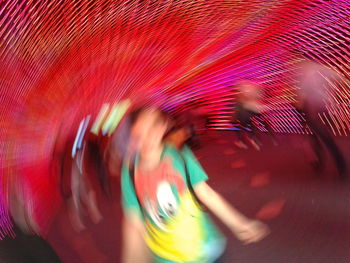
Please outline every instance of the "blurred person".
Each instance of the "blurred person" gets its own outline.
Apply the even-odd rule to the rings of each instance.
[[[204,107],[199,105],[199,106],[194,107],[194,112],[195,116],[196,116],[194,125],[196,132],[197,135],[201,137],[202,136],[204,135],[207,130],[208,114],[209,116],[210,110],[205,108]]]
[[[200,137],[203,136],[205,131],[207,127],[207,120],[208,110],[203,107],[199,105],[194,105],[188,102],[180,110],[178,114],[176,124],[181,128],[176,131],[178,133],[185,131],[187,135],[186,142],[187,145],[194,149],[197,149],[201,147]]]
[[[76,231],[81,231],[85,229],[82,219],[83,212],[83,208],[86,208],[92,220],[95,224],[99,223],[103,218],[97,204],[97,199],[96,192],[93,188],[91,183],[87,177],[85,165],[86,143],[84,141],[82,149],[78,151],[76,155],[72,161],[71,176],[71,187],[72,197],[68,204],[70,208],[69,213],[71,221]]]
[[[260,150],[261,143],[258,138],[258,131],[257,127],[253,123],[253,118],[257,118],[264,125],[272,139],[273,144],[277,144],[276,137],[275,139],[274,133],[271,127],[266,120],[263,115],[264,112],[269,109],[267,106],[262,103],[262,91],[261,87],[254,82],[246,80],[241,80],[236,85],[238,92],[236,99],[236,110],[235,117],[240,123],[242,127],[238,132],[238,140],[234,143],[240,148],[248,149],[247,142],[253,146],[256,150]],[[248,134],[246,129],[248,128],[252,131]]]
[[[111,138],[108,148],[107,158],[108,168],[109,172],[115,175],[120,175],[122,168],[123,162],[127,162],[132,159],[135,154],[137,141],[138,136],[135,134],[134,138],[131,138],[131,129],[132,123],[134,123],[136,118],[139,114],[142,108],[136,108],[125,115],[116,129]],[[169,140],[173,141],[176,136],[169,136]],[[120,169],[117,171],[118,167]]]
[[[83,129],[79,129],[75,136],[70,131],[69,127],[62,128],[66,123],[62,124],[56,139],[52,160],[53,172],[58,172],[60,177],[59,182],[62,197],[68,207],[68,215],[74,229],[79,232],[85,229],[83,221],[83,217],[86,213],[95,224],[99,223],[103,217],[98,207],[97,198],[98,184],[101,188],[102,192],[110,198],[110,188],[109,175],[106,166],[106,161],[104,155],[103,141],[101,137],[92,133],[86,133],[90,117],[88,115],[80,124]]]
[[[100,249],[89,229],[86,224],[88,218],[95,224],[100,223],[103,217],[98,206],[97,194],[99,182],[102,190],[106,195],[102,179],[105,175],[101,176],[105,171],[99,168],[104,167],[104,163],[101,159],[100,138],[90,133],[91,137],[86,135],[82,141],[81,147],[76,148],[75,154],[72,154],[74,137],[67,137],[62,141],[57,141],[57,145],[54,156],[60,167],[60,184],[62,197],[67,207],[67,215],[70,225],[68,227],[66,220],[59,219],[55,225],[59,228],[53,231],[60,233],[59,236],[74,252],[79,259],[84,262],[89,262],[92,256],[96,262],[108,262],[108,259]],[[85,253],[87,248],[90,253]]]
[[[169,128],[169,119],[157,109],[144,109],[138,116],[132,126],[131,133],[135,155],[127,160],[122,170],[122,201],[124,213],[122,263],[145,262],[216,262],[223,252],[225,247],[225,239],[204,210],[206,208],[213,212],[239,239],[245,243],[257,242],[268,234],[268,227],[259,221],[248,219],[234,208],[206,183],[208,177],[190,149],[186,145],[180,151],[168,144],[164,144],[164,136]]]
[[[86,173],[93,176],[93,178],[96,178],[102,192],[107,198],[111,198],[111,188],[110,175],[107,161],[108,145],[111,138],[104,136],[96,136],[93,134],[89,134],[86,141],[87,145],[86,156],[86,163],[88,164]]]
[[[182,128],[180,129],[185,132],[186,132],[187,136],[186,140],[187,144],[193,148],[199,148],[200,146],[200,142],[198,136],[198,131],[196,125],[198,122],[198,117],[196,112],[191,106],[189,103],[186,103],[183,108],[179,113],[177,120],[177,125]]]
[[[129,116],[125,116],[121,121],[116,130],[112,135],[110,142],[108,146],[107,157],[107,164],[109,173],[113,176],[119,176],[122,166],[122,162],[126,157],[128,150],[128,145],[131,127],[131,119]]]
[[[319,172],[323,170],[325,162],[325,154],[322,145],[323,144],[332,157],[337,167],[338,173],[341,179],[345,179],[345,175],[347,171],[347,166],[343,154],[336,144],[334,139],[327,127],[323,125],[319,117],[319,114],[326,111],[326,101],[330,101],[331,97],[327,89],[327,82],[326,78],[331,79],[338,79],[342,78],[334,71],[325,66],[309,60],[303,60],[297,64],[299,69],[298,75],[299,87],[297,91],[297,99],[295,105],[296,109],[304,116],[305,120],[304,125],[309,127],[311,131],[310,138],[311,146],[317,158],[315,162],[312,164],[316,172]]]

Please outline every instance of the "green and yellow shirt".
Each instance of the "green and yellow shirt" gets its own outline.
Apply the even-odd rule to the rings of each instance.
[[[129,212],[132,210],[136,210],[144,222],[146,230],[145,236],[145,240],[148,246],[153,253],[155,262],[182,262],[191,263],[212,262],[220,256],[224,249],[225,245],[225,240],[207,214],[199,207],[188,186],[184,161],[186,162],[189,180],[193,187],[199,183],[209,179],[191,151],[188,147],[184,147],[181,153],[171,146],[165,146],[162,156],[160,164],[155,170],[150,173],[144,174],[137,169],[137,160],[134,171],[134,180],[131,178],[128,166],[123,166],[122,171],[122,202],[124,211]],[[136,188],[137,197],[135,193]]]

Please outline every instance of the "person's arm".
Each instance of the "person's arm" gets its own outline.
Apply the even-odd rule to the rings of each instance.
[[[145,263],[150,261],[150,255],[144,239],[144,234],[145,232],[143,218],[140,205],[138,202],[133,184],[129,173],[129,169],[127,165],[124,165],[122,169],[121,187],[122,189],[122,204],[124,215],[123,223],[122,228],[122,248],[121,263],[132,263],[136,262]]]
[[[200,201],[222,221],[238,238],[246,244],[259,241],[266,236],[269,232],[268,227],[259,221],[253,220],[247,218],[227,202],[224,198],[211,188],[206,182],[201,182],[196,185],[194,189],[196,194]]]
[[[123,219],[122,230],[122,258],[121,262],[124,263],[135,263],[133,262],[147,263],[151,261],[150,254],[143,237],[144,232],[144,228],[143,223],[139,216],[137,214],[133,215],[129,214]]]
[[[182,151],[183,156],[189,173],[191,183],[194,189],[197,198],[225,224],[229,227],[232,232],[241,240],[245,243],[249,243],[258,241],[267,235],[269,231],[267,226],[256,220],[251,220],[247,218],[239,212],[233,207],[222,197],[207,184],[206,182],[208,178],[205,172],[189,148],[185,146]]]

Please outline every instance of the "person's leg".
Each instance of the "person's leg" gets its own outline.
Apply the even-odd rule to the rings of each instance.
[[[328,131],[326,127],[322,127],[321,124],[317,123],[313,125],[316,130],[319,137],[325,145],[327,149],[331,155],[337,167],[339,175],[341,179],[345,179],[346,170],[347,170],[345,158],[335,142],[332,136]]]
[[[97,199],[95,191],[91,190],[87,193],[86,200],[86,205],[88,209],[88,214],[89,212],[90,217],[95,224],[98,224],[103,218],[103,217],[98,207],[97,203]]]
[[[71,197],[68,201],[68,215],[72,225],[74,229],[78,232],[79,232],[85,229],[85,226],[82,219],[82,205],[80,195],[82,186],[81,184],[82,176],[77,166],[75,160],[72,167],[71,176],[71,191],[72,195]]]
[[[258,128],[253,123],[253,118],[257,118],[259,115],[259,114],[249,111],[247,111],[246,124],[246,126],[250,128],[251,131],[248,136],[247,134],[247,139],[248,139],[250,144],[257,150],[260,150],[260,141],[258,137]]]
[[[313,133],[315,134],[310,135],[310,141],[312,149],[316,156],[316,161],[312,162],[312,165],[316,172],[320,172],[323,170],[324,166],[324,150],[321,142],[317,135],[317,134]]]
[[[238,107],[236,113],[237,119],[239,122],[241,126],[239,130],[237,132],[237,139],[235,142],[236,146],[242,149],[247,149],[248,147],[246,143],[247,139],[246,129],[245,131],[245,129],[248,124],[249,120],[249,117],[248,112],[241,107]]]
[[[99,223],[102,219],[103,217],[98,207],[96,193],[92,185],[92,184],[86,174],[83,175],[81,175],[81,182],[80,195],[80,199],[84,204],[90,217],[95,224]]]
[[[312,163],[312,165],[316,172],[320,172],[323,170],[325,161],[324,150],[322,146],[322,142],[321,139],[320,134],[322,131],[317,122],[315,121],[307,115],[305,117],[306,123],[309,127],[312,133],[309,137],[310,139],[310,143],[314,153],[315,154],[317,159],[316,161]]]

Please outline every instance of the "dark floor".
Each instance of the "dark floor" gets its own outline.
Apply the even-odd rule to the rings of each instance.
[[[257,151],[252,149],[246,150],[239,150],[233,143],[235,136],[233,132],[228,131],[210,132],[203,137],[203,147],[195,152],[209,175],[212,187],[226,197],[231,203],[248,216],[258,218],[266,222],[271,228],[271,235],[259,243],[245,246],[241,244],[223,227],[224,231],[228,237],[229,242],[226,252],[226,262],[251,263],[350,263],[350,194],[348,185],[338,182],[336,174],[336,170],[331,160],[328,160],[326,170],[321,174],[315,174],[309,163],[313,157],[306,136],[298,135],[279,135],[279,145],[273,146],[268,137],[263,136],[263,150]],[[100,205],[104,215],[103,221],[96,225],[87,221],[88,229],[78,234],[72,229],[64,208],[53,225],[48,237],[50,242],[61,258],[63,262],[88,263],[119,262],[120,246],[120,222],[121,212],[119,204],[119,187],[117,182],[114,187],[114,201],[108,201],[101,196]],[[350,143],[349,138],[338,138],[337,140],[349,162],[350,156]]]

